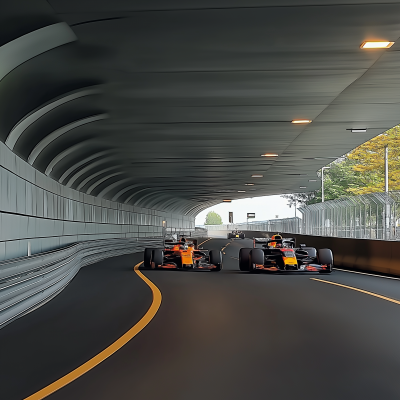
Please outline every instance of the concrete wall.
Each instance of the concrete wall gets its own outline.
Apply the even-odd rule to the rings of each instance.
[[[162,236],[162,221],[166,219],[168,227],[187,229],[194,229],[194,219],[160,210],[152,210],[119,203],[94,197],[66,187],[36,170],[26,162],[14,154],[10,149],[0,142],[0,261],[26,255],[29,241],[32,247],[32,254],[55,249],[79,241],[93,240],[111,238],[126,238],[150,236]]]

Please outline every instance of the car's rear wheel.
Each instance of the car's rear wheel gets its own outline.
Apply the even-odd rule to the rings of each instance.
[[[264,265],[264,253],[262,249],[253,249],[250,251],[249,258],[249,271],[252,272],[256,271],[256,265]]]
[[[152,256],[151,265],[155,267],[153,268],[158,268],[162,266],[164,258],[164,254],[163,249],[154,249],[152,253]]]
[[[250,251],[254,249],[251,248],[241,248],[239,252],[239,269],[242,271],[249,271],[249,261]]]
[[[217,272],[222,270],[222,255],[221,251],[215,250],[211,250],[209,254],[210,261],[210,265],[211,264],[215,266],[215,268],[211,269],[211,271],[215,271]]]
[[[245,235],[244,234],[240,234],[239,237],[240,239],[244,239],[245,237]]]
[[[232,234],[230,233],[227,234],[227,239],[231,239],[232,238]]]
[[[151,268],[151,264],[152,256],[153,249],[149,248],[145,248],[144,255],[144,260],[143,265],[145,269],[149,269]]]
[[[318,260],[319,264],[328,266],[327,267],[327,268],[328,269],[319,271],[321,273],[330,273],[332,272],[333,262],[333,255],[331,250],[329,249],[319,249],[317,253]]]

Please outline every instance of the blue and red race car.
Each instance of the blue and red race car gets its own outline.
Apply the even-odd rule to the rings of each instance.
[[[284,239],[281,235],[277,234],[268,239],[254,239],[254,243],[253,248],[244,248],[240,249],[239,258],[239,270],[253,272],[258,271],[281,272],[308,272],[331,273],[333,265],[333,255],[330,249],[318,249],[301,244],[299,248],[295,247],[295,240],[291,238]]]

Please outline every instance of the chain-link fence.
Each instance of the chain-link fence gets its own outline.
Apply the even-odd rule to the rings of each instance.
[[[245,223],[201,226],[209,231],[230,231],[235,229],[242,230],[308,234],[318,236],[325,236],[349,238],[358,238],[388,240],[400,240],[400,190],[386,193],[374,193],[356,196],[351,196],[301,207],[298,209],[302,214],[302,219],[296,218],[278,219]]]
[[[306,206],[298,208],[303,215],[301,233],[320,236],[328,236],[350,238],[358,238],[392,240],[400,240],[400,191],[394,191],[386,193],[373,193],[364,195],[347,197]]]

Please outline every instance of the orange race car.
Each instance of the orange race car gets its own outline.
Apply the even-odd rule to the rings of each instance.
[[[179,269],[183,270],[198,269],[214,271],[220,271],[222,268],[222,255],[220,250],[199,250],[197,247],[197,240],[186,240],[185,238],[181,238],[178,242],[166,241],[163,249],[146,248],[144,254],[144,261],[143,265],[145,269]]]

